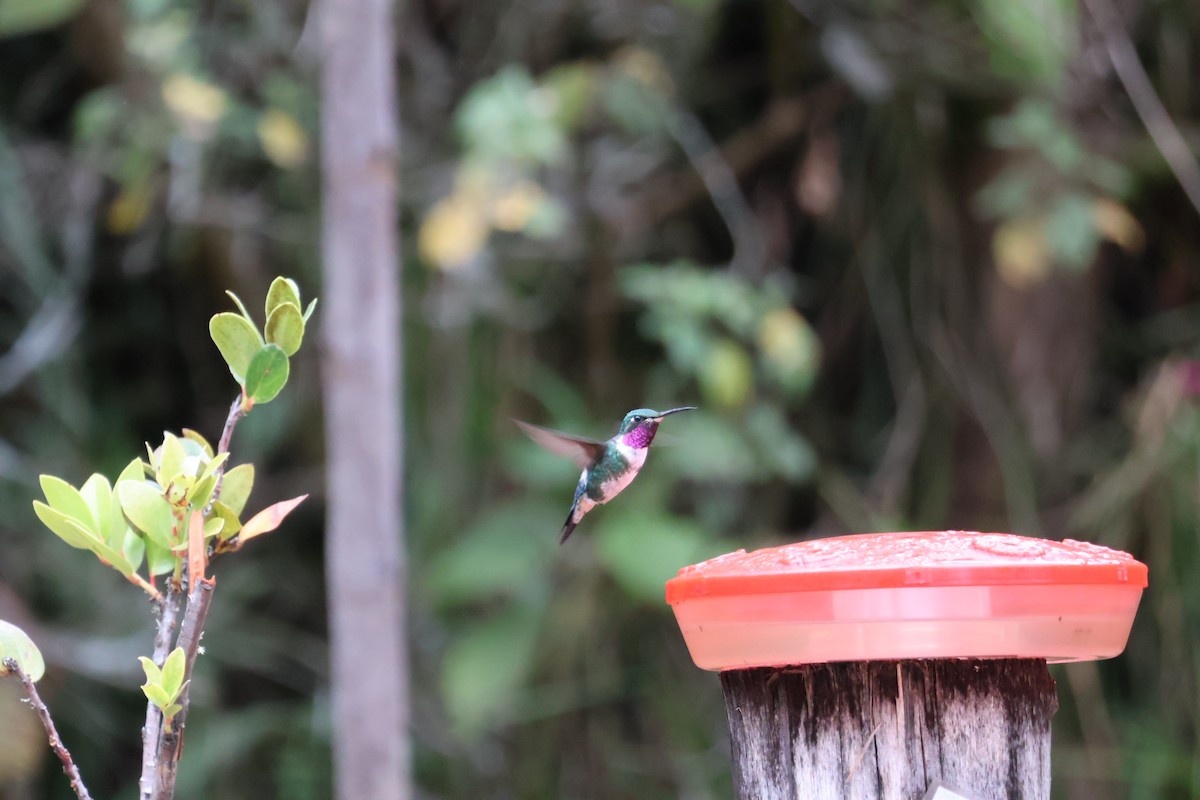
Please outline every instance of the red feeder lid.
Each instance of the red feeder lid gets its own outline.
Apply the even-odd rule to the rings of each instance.
[[[1147,568],[1127,554],[1085,542],[1048,540],[997,533],[948,531],[869,534],[814,540],[751,552],[739,551],[682,569],[666,586],[666,595],[694,661],[704,669],[719,670],[821,662],[935,658],[1041,658],[1055,662],[1108,658],[1124,650],[1147,576]]]
[[[1147,587],[1148,568],[1128,554],[1091,543],[1071,540],[1058,541],[1007,534],[961,531],[864,534],[820,539],[751,551],[740,550],[680,569],[676,577],[666,583],[666,600],[671,605],[696,597],[852,589],[952,586],[1078,585],[1121,584],[1141,588]]]

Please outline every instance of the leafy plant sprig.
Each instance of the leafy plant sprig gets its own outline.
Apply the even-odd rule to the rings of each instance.
[[[302,313],[299,289],[293,280],[279,277],[272,282],[265,301],[266,323],[261,332],[236,294],[228,293],[241,313],[222,312],[210,319],[209,332],[241,390],[231,407],[216,449],[197,431],[165,432],[159,445],[146,444],[146,459],[133,458],[112,484],[103,474],[93,474],[78,488],[52,474],[39,476],[45,500],[33,501],[34,512],[52,532],[72,547],[87,550],[147,593],[155,603],[156,630],[154,656],[139,658],[147,678],[141,688],[149,703],[143,736],[142,797],[172,797],[188,704],[188,685],[216,580],[206,577],[209,556],[238,550],[249,540],[275,529],[308,495],[278,502],[241,521],[255,481],[253,464],[229,467],[229,445],[236,423],[257,404],[273,401],[287,382],[290,371],[289,359],[300,348],[316,299]],[[11,673],[20,678],[80,799],[87,792],[33,685],[43,674],[44,662],[32,640],[16,627],[0,620],[0,678]],[[165,592],[159,589],[157,578],[168,574]]]
[[[138,657],[146,676],[146,682],[141,688],[147,699],[162,712],[165,731],[170,731],[172,722],[182,707],[177,701],[185,686],[184,674],[185,670],[185,650],[181,647],[176,647],[165,660],[161,668],[150,659],[144,656]]]

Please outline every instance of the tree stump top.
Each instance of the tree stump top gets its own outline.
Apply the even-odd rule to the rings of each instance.
[[[1147,567],[1127,554],[1085,542],[1051,540],[996,533],[945,531],[871,534],[820,539],[750,552],[741,550],[683,569],[667,584],[666,593],[696,664],[713,671],[824,662],[930,658],[1031,658],[1062,662],[1113,657],[1123,651],[1142,590],[1147,584]]]

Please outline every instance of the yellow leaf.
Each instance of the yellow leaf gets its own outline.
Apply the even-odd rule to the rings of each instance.
[[[1108,198],[1100,198],[1095,201],[1094,210],[1096,227],[1106,239],[1110,240],[1129,253],[1139,253],[1145,245],[1145,233],[1139,222],[1124,206]]]
[[[136,185],[123,187],[120,192],[107,208],[106,223],[109,232],[119,236],[127,235],[137,230],[143,224],[151,208],[152,192],[149,183],[141,183]]]
[[[754,380],[753,366],[750,358],[742,347],[731,339],[720,339],[710,350],[698,374],[699,383],[709,401],[724,408],[735,408],[744,405],[752,392]]]
[[[188,137],[201,141],[210,137],[226,110],[227,100],[225,92],[219,87],[190,75],[177,73],[168,77],[164,82],[162,88],[162,96],[167,107],[181,119]]]
[[[1039,283],[1048,275],[1051,265],[1051,261],[1042,226],[1036,218],[1025,218],[1004,223],[994,233],[992,239],[993,254],[997,270],[1001,278],[1014,289],[1023,290]]]
[[[443,269],[452,270],[466,265],[482,250],[490,230],[482,205],[470,196],[457,193],[437,202],[421,225],[418,234],[418,247],[421,257],[427,264]]]
[[[619,51],[614,57],[614,62],[618,70],[634,80],[667,96],[674,94],[675,84],[667,68],[661,58],[652,50],[635,46],[627,46]]]
[[[801,388],[809,384],[816,372],[819,358],[819,344],[816,336],[802,315],[792,308],[785,307],[769,312],[761,321],[758,336],[758,344],[768,365],[785,385]]]
[[[527,180],[518,183],[502,194],[494,201],[491,211],[492,223],[496,229],[509,232],[518,232],[524,229],[545,199],[545,193],[539,185]]]
[[[281,168],[291,168],[303,164],[307,158],[309,145],[308,136],[297,120],[291,115],[279,109],[267,109],[260,117],[257,126],[257,134],[263,151],[272,162]]]

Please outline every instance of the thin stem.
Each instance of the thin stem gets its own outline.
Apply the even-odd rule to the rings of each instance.
[[[218,445],[217,454],[228,452],[232,435],[237,423],[247,412],[243,407],[243,398],[239,395],[233,402],[230,408]]]
[[[5,658],[2,663],[4,668],[19,679],[28,698],[29,703],[37,714],[46,731],[51,749],[59,759],[75,793],[80,800],[92,800],[83,782],[77,767],[59,735],[48,709],[42,700],[33,682],[14,658]]]
[[[227,417],[218,445],[217,454],[228,453],[233,433],[238,422],[248,411],[243,406],[243,399],[240,394],[231,405]],[[220,465],[217,470],[217,479],[209,503],[210,505],[218,499],[222,488],[225,469],[228,464],[228,459],[226,462]]]
[[[200,578],[191,580],[192,587],[183,604],[183,616],[176,645],[184,648],[186,655],[185,679],[189,682],[178,700],[181,709],[174,718],[171,732],[164,732],[161,712],[153,703],[147,702],[146,724],[143,730],[143,749],[140,800],[170,800],[174,794],[179,759],[182,752],[182,734],[189,706],[188,686],[216,581]],[[153,661],[161,668],[171,648],[171,640],[179,614],[181,589],[178,577],[168,581],[167,597],[157,605],[157,623]],[[243,405],[243,397],[239,395],[231,404],[218,445],[217,454],[228,452],[234,429],[247,410]],[[219,467],[211,502],[216,500],[220,493],[225,468],[224,464]]]
[[[140,588],[148,594],[153,601],[158,602],[163,601],[163,595],[151,584],[135,572],[127,578],[129,581]]]
[[[160,711],[153,703],[147,702],[146,722],[143,731],[142,771],[139,786],[141,800],[152,800],[157,769],[159,742],[162,723],[162,716]],[[168,581],[167,593],[163,599],[155,603],[156,629],[152,660],[158,667],[162,666],[169,651],[179,611],[179,593],[173,582]]]
[[[183,735],[189,707],[190,684],[195,660],[199,652],[199,645],[215,585],[215,579],[205,579],[196,582],[188,597],[176,645],[185,650],[185,681],[184,688],[177,702],[182,708],[174,717],[170,731],[162,731],[159,736],[156,770],[156,781],[151,800],[171,800],[174,795],[179,760],[182,754]]]
[[[1200,169],[1185,138],[1175,124],[1155,90],[1130,38],[1119,17],[1116,9],[1109,0],[1085,0],[1099,29],[1112,64],[1138,115],[1164,159],[1195,209],[1200,212]]]

